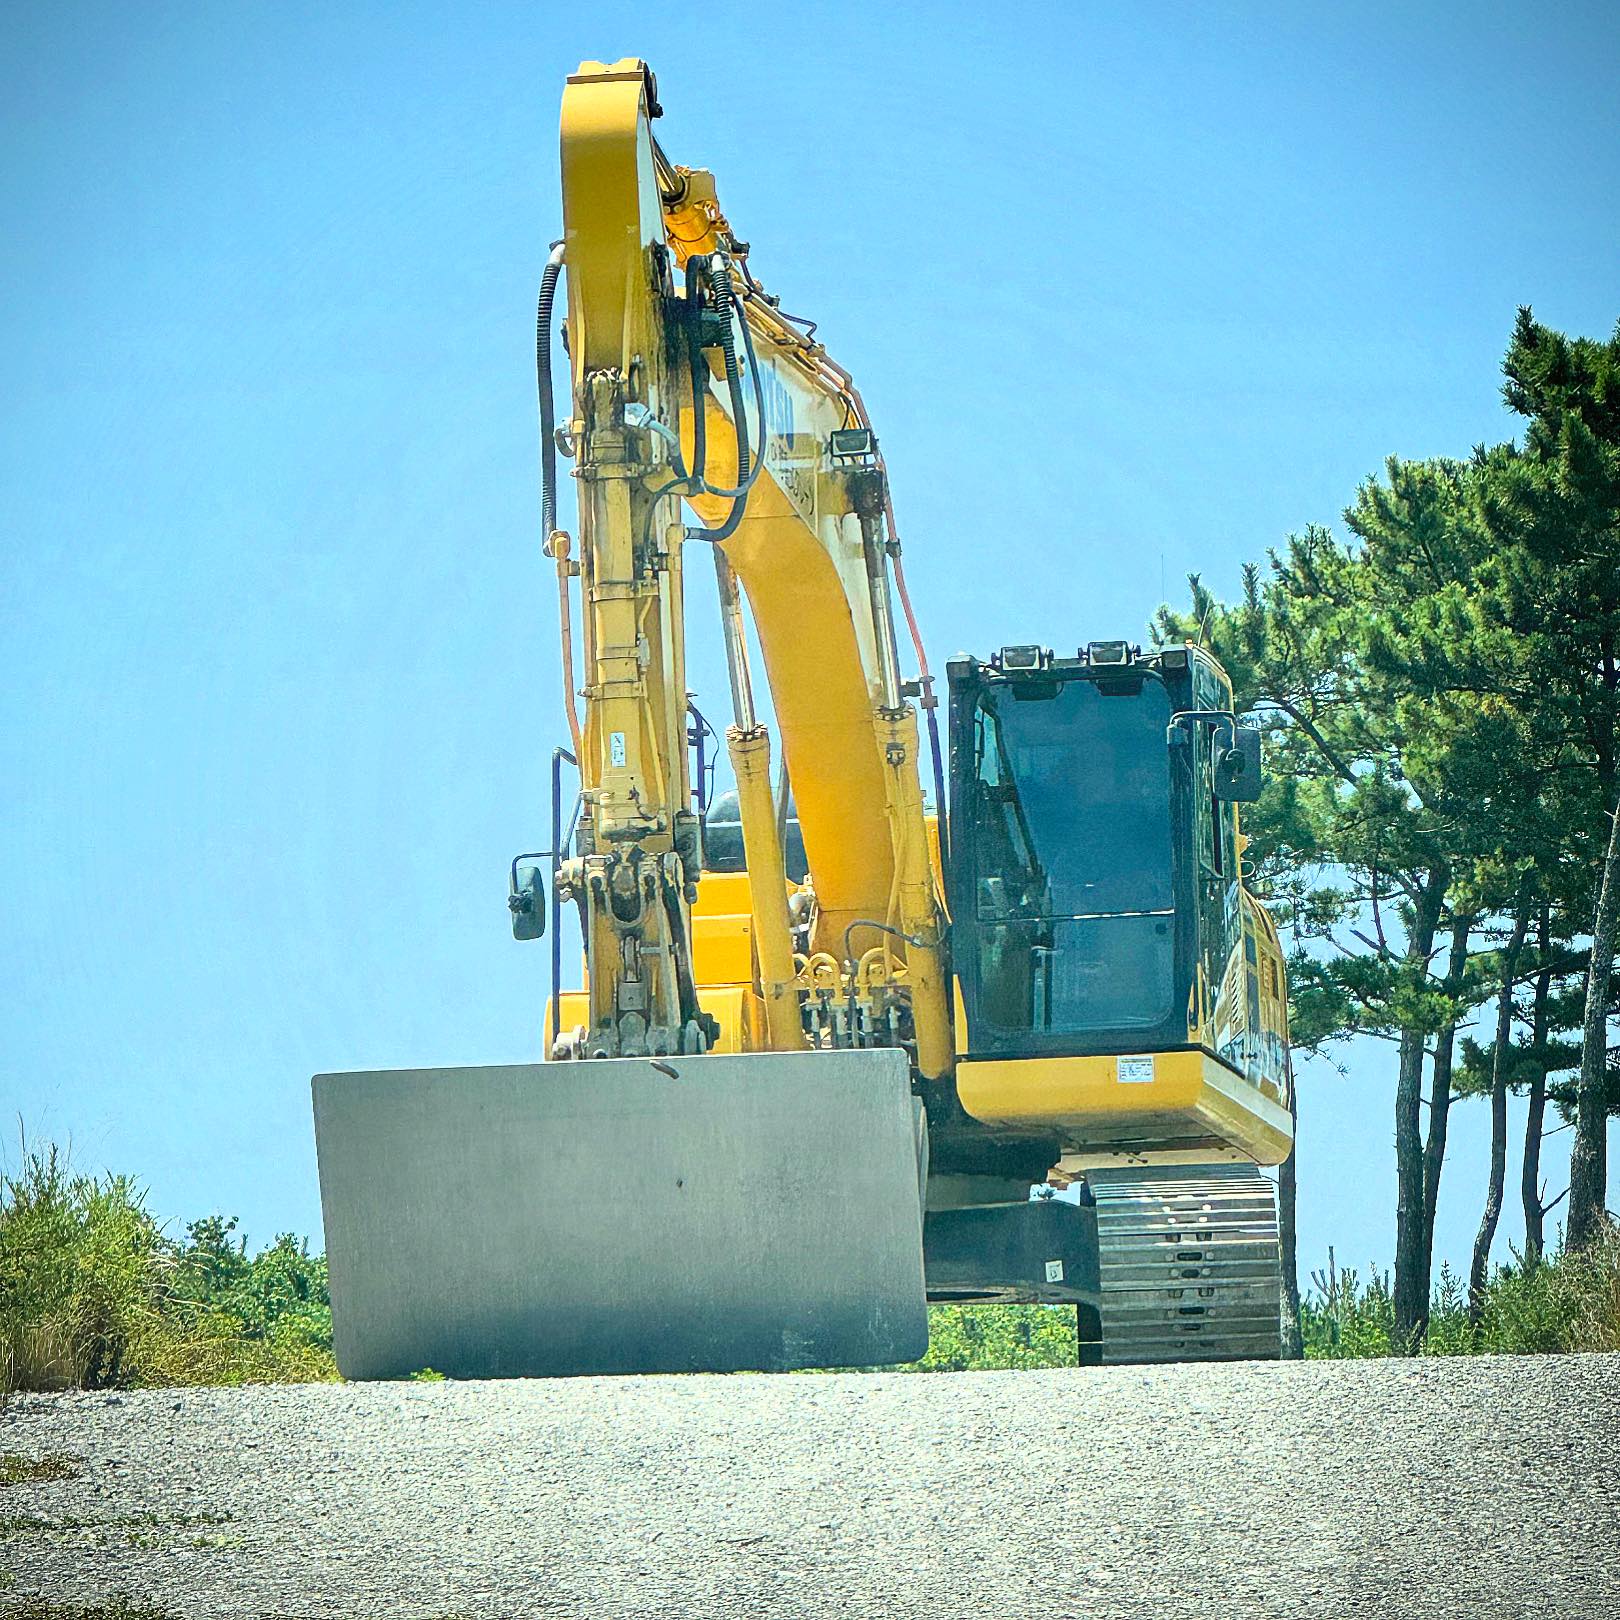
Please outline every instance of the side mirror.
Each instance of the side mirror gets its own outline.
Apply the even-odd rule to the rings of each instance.
[[[527,941],[543,937],[546,926],[546,897],[544,869],[538,860],[519,856],[512,862],[508,903],[511,917],[513,935],[516,940]]]
[[[1216,743],[1211,759],[1213,788],[1216,797],[1224,801],[1248,803],[1259,799],[1262,784],[1261,737],[1258,730],[1235,724],[1230,728],[1230,744]]]

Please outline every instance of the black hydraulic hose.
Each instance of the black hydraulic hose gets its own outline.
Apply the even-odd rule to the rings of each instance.
[[[564,258],[563,243],[554,243],[543,271],[539,292],[536,325],[536,363],[540,426],[543,540],[548,543],[557,525],[557,454],[555,438],[555,415],[551,363],[551,332],[553,305]]]
[[[744,336],[744,346],[749,372],[752,378],[755,407],[755,443],[752,468],[742,493],[746,493],[756,479],[763,463],[765,432],[763,382],[757,359],[751,327],[748,322],[743,301],[734,296],[733,305]]]
[[[734,533],[744,515],[747,499],[763,465],[765,434],[763,386],[751,332],[741,300],[733,292],[727,314],[727,339],[722,349],[732,356],[727,368],[738,446],[739,483],[735,489],[725,489],[702,482],[699,487],[706,493],[731,498],[733,504],[724,522],[716,528],[694,528],[687,531],[688,538],[720,543]],[[733,309],[742,325],[747,363],[752,378],[755,408],[755,446],[750,460],[746,438],[746,416],[741,407],[740,377],[736,373],[734,345],[729,329]],[[703,403],[699,400],[696,408],[701,412]]]
[[[858,918],[845,927],[843,939],[846,965],[848,970],[848,986],[846,1002],[851,1047],[859,1045],[858,1034],[858,1007],[856,986],[859,964],[852,954],[851,937],[856,928],[869,927],[896,938],[909,945],[921,949],[928,948],[927,941],[887,923],[871,919]]]
[[[714,528],[700,527],[686,530],[688,538],[701,540],[714,544],[718,544],[729,538],[738,528],[746,507],[747,495],[743,494],[734,498],[728,515],[720,525]]]
[[[706,367],[702,357],[701,326],[702,303],[700,273],[708,264],[707,256],[695,255],[687,260],[685,268],[687,349],[693,404],[693,454],[689,477],[701,488],[706,464]]]
[[[873,919],[857,918],[846,926],[843,937],[846,962],[852,969],[858,966],[852,954],[851,936],[856,928],[869,927],[898,939],[907,944],[920,949],[928,949],[928,941],[908,933],[890,924]]]
[[[716,307],[723,314],[719,339],[725,377],[731,402],[737,454],[736,488],[724,489],[704,485],[710,494],[736,497],[745,495],[751,486],[745,410],[733,328],[733,308],[739,307],[728,268],[717,255],[709,264],[708,275]]]

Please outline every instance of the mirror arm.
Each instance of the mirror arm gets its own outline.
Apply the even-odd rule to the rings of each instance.
[[[1232,711],[1203,709],[1178,712],[1172,716],[1167,729],[1167,745],[1173,748],[1187,746],[1193,722],[1208,722],[1225,725],[1227,741],[1222,749],[1212,749],[1211,778],[1215,797],[1223,801],[1252,802],[1258,797],[1262,776],[1259,733],[1251,728],[1240,728],[1237,715]],[[1240,783],[1222,779],[1223,769],[1235,755],[1238,759],[1237,773],[1246,780]],[[1240,736],[1250,741],[1248,748],[1240,748]],[[1245,768],[1244,760],[1248,761],[1252,769]],[[1252,786],[1247,780],[1251,775],[1253,779]]]
[[[1167,728],[1167,743],[1173,745],[1182,739],[1178,737],[1178,732],[1190,733],[1191,723],[1195,721],[1225,722],[1231,734],[1231,740],[1234,746],[1237,726],[1237,717],[1232,711],[1199,709],[1182,711],[1173,714]]]
[[[547,850],[523,852],[513,857],[510,864],[509,881],[511,894],[515,897],[518,887],[517,869],[520,862],[554,858],[554,851]]]

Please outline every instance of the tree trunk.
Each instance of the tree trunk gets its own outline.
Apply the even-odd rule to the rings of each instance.
[[[1503,954],[1492,1067],[1492,1126],[1489,1177],[1485,1207],[1473,1250],[1470,1269],[1468,1309],[1470,1323],[1477,1328],[1482,1316],[1490,1253],[1503,1202],[1506,1162],[1508,1049],[1512,1031],[1514,979],[1528,924],[1528,908],[1521,898],[1517,905],[1513,931]]]
[[[1447,1141],[1457,1022],[1451,1021],[1438,1032],[1431,1072],[1430,1107],[1424,1154],[1424,1319],[1427,1326],[1427,1306],[1432,1290],[1432,1259],[1438,1194]],[[1473,922],[1471,916],[1453,919],[1450,950],[1445,981],[1445,994],[1455,996],[1461,992]]]
[[[1551,981],[1550,950],[1550,908],[1543,904],[1538,921],[1538,953],[1541,965],[1535,984],[1531,1042],[1533,1064],[1529,1082],[1521,1188],[1526,1239],[1525,1256],[1527,1268],[1538,1264],[1544,1248],[1544,1207],[1541,1201],[1540,1172],[1542,1136],[1545,1116],[1547,1068],[1545,1054]]]
[[[1425,1289],[1424,1238],[1424,1162],[1420,1127],[1422,1074],[1426,1043],[1421,1026],[1402,1029],[1399,1041],[1399,1062],[1395,1102],[1395,1143],[1397,1166],[1397,1204],[1394,1297],[1394,1346],[1396,1353],[1415,1354],[1420,1350],[1428,1302]],[[1417,902],[1406,957],[1407,971],[1419,982],[1425,978],[1450,872],[1441,866],[1431,871]]]
[[[1283,1353],[1284,1359],[1301,1359],[1303,1350],[1297,1259],[1297,1161],[1298,1121],[1297,1094],[1290,1083],[1290,1110],[1294,1125],[1294,1144],[1279,1171],[1279,1233],[1281,1252],[1284,1322]]]
[[[1620,802],[1618,798],[1610,813],[1611,827],[1598,893],[1587,980],[1580,1077],[1578,1082],[1575,1129],[1571,1155],[1570,1196],[1567,1242],[1570,1249],[1580,1249],[1594,1241],[1606,1223],[1606,1034],[1609,982],[1614,954],[1616,922],[1620,919]]]

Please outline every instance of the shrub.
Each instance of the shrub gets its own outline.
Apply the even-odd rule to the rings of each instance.
[[[1620,1350],[1620,1231],[1611,1227],[1585,1252],[1558,1251],[1531,1265],[1515,1250],[1510,1261],[1496,1268],[1487,1285],[1477,1325],[1470,1322],[1465,1289],[1445,1264],[1436,1281],[1423,1353],[1432,1355],[1484,1353],[1519,1354]],[[1302,1302],[1301,1316],[1306,1355],[1323,1358],[1393,1355],[1393,1302],[1388,1273],[1373,1269],[1364,1284],[1354,1269],[1337,1270],[1331,1254],[1327,1272],[1316,1272]]]
[[[129,1347],[156,1319],[165,1276],[171,1263],[156,1222],[145,1210],[142,1195],[126,1177],[93,1178],[71,1173],[64,1156],[53,1145],[42,1152],[25,1152],[19,1173],[0,1177],[0,1386],[33,1388],[102,1387],[126,1378]]]
[[[223,1313],[238,1322],[247,1337],[268,1342],[279,1335],[284,1342],[302,1341],[331,1346],[331,1316],[325,1256],[310,1256],[307,1241],[285,1233],[254,1258],[247,1258],[245,1238],[231,1239],[238,1221],[214,1216],[188,1224],[188,1241],[178,1249],[174,1297]]]
[[[189,1224],[184,1241],[170,1241],[146,1209],[144,1194],[129,1177],[76,1175],[56,1147],[30,1153],[25,1147],[19,1172],[0,1176],[0,1390],[335,1380],[326,1261],[289,1233],[251,1257],[234,1219],[210,1217]],[[1424,1354],[1620,1351],[1620,1229],[1612,1228],[1582,1253],[1558,1252],[1531,1266],[1518,1254],[1492,1274],[1478,1324],[1471,1324],[1462,1283],[1444,1264],[1436,1277]],[[944,1304],[931,1307],[929,1352],[907,1371],[977,1370],[1075,1366],[1076,1316],[1069,1306]],[[1330,1249],[1328,1270],[1314,1273],[1300,1310],[1306,1356],[1336,1359],[1395,1354],[1393,1297],[1388,1272],[1340,1270]]]
[[[1076,1316],[1073,1307],[1057,1306],[994,1304],[938,1304],[929,1308],[929,1352],[906,1370],[925,1372],[1075,1366],[1077,1358]]]
[[[142,1384],[230,1383],[334,1378],[325,1262],[288,1235],[250,1260],[244,1241],[231,1239],[237,1223],[214,1218],[191,1224],[186,1243],[170,1242],[145,1207],[145,1196],[128,1177],[75,1175],[57,1148],[31,1153],[25,1148],[19,1173],[0,1177],[0,1391]]]
[[[1572,1318],[1572,1348],[1587,1352],[1620,1353],[1620,1228],[1611,1224],[1598,1242],[1574,1259],[1579,1277],[1576,1291],[1580,1297]]]

